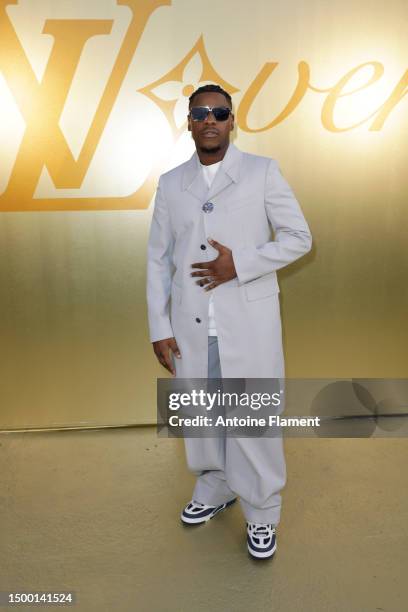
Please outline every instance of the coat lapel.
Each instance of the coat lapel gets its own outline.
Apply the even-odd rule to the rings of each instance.
[[[242,157],[242,152],[234,146],[231,142],[219,168],[209,191],[205,181],[197,152],[195,152],[186,165],[183,176],[183,190],[187,190],[201,201],[210,200],[221,192],[233,182],[238,182]]]
[[[236,183],[239,179],[241,159],[242,157],[242,152],[237,149],[231,142],[226,153],[207,195],[208,200],[210,200],[221,192],[233,182]]]
[[[184,171],[183,178],[182,189],[188,191],[202,202],[204,202],[208,191],[208,187],[204,178],[197,153],[195,152],[187,163]]]

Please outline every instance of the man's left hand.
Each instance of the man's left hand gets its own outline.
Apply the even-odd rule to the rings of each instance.
[[[197,277],[201,277],[197,283],[201,286],[206,286],[204,291],[208,291],[227,281],[231,280],[237,276],[233,259],[231,249],[212,239],[208,239],[208,241],[219,253],[217,258],[211,261],[192,264],[191,268],[197,268],[201,271],[192,272],[190,276]]]

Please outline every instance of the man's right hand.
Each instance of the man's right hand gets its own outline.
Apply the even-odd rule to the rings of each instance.
[[[174,337],[163,339],[152,343],[153,345],[153,349],[158,360],[169,372],[175,376],[176,372],[171,359],[170,352],[171,350],[177,358],[181,358],[181,355]]]

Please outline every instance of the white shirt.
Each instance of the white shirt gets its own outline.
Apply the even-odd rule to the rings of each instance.
[[[221,161],[210,165],[205,165],[201,164],[203,174],[209,188],[210,188],[221,163]],[[215,315],[214,311],[213,296],[211,292],[210,294],[208,316],[208,336],[217,336],[215,321]]]

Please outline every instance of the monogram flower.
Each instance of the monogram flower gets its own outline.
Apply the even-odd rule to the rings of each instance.
[[[188,110],[188,98],[198,86],[210,83],[217,83],[232,95],[239,90],[223,79],[211,64],[207,54],[202,35],[180,63],[169,72],[158,80],[138,90],[152,100],[163,112],[166,116],[173,133],[174,139],[178,138],[185,129]]]
[[[176,126],[180,128],[185,121],[188,111],[188,100],[193,91],[201,85],[206,84],[201,79],[203,71],[203,65],[200,57],[197,52],[186,65],[183,72],[181,81],[169,81],[160,85],[151,91],[160,98],[167,101],[176,100],[173,113]]]

